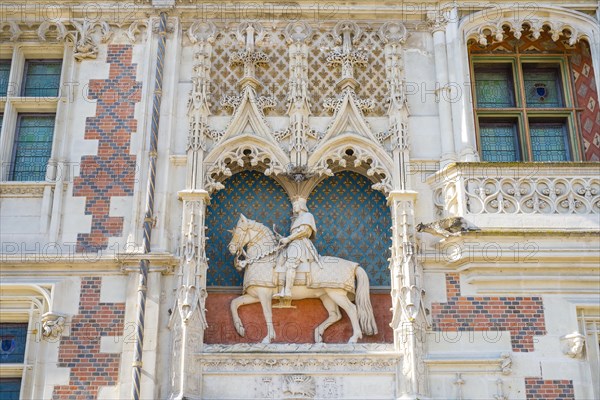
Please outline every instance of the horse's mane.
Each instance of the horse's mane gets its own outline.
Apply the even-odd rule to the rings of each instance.
[[[270,239],[275,240],[275,236],[271,229],[268,228],[268,227],[261,223],[260,222],[248,219],[249,223],[250,222],[253,227],[256,227],[266,232],[268,235]]]

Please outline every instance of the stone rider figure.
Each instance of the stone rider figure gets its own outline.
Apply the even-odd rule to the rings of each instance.
[[[309,212],[304,198],[297,198],[293,203],[293,210],[294,216],[289,236],[280,239],[279,243],[283,248],[278,259],[276,271],[285,271],[285,282],[281,291],[272,297],[279,298],[291,299],[293,287],[297,269],[306,263],[308,268],[312,262],[320,264],[320,262],[317,251],[311,240],[315,238],[317,230],[313,215]]]

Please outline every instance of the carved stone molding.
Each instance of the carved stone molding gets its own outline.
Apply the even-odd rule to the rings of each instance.
[[[342,356],[338,354],[330,355],[322,354],[318,357],[311,355],[297,353],[288,355],[276,354],[263,355],[257,354],[235,355],[224,353],[219,356],[202,353],[196,355],[202,365],[202,372],[209,373],[219,372],[223,373],[232,372],[240,373],[249,372],[263,372],[294,373],[298,371],[305,371],[312,373],[325,372],[329,373],[338,372],[393,372],[400,361],[399,357],[395,354],[381,355],[363,355],[351,354]]]
[[[54,183],[46,182],[41,183],[33,182],[0,182],[0,198],[7,197],[42,197],[47,186],[54,186]]]
[[[4,22],[0,22],[0,34],[3,36],[8,27],[8,30],[9,36],[8,40],[13,42],[18,40],[22,34],[23,32],[20,28],[18,23],[17,23],[13,21],[2,21]]]
[[[502,41],[506,36],[506,32],[512,32],[516,39],[520,39],[524,31],[530,31],[534,39],[539,39],[543,31],[547,29],[550,34],[551,39],[556,42],[562,37],[568,39],[568,43],[573,47],[581,37],[580,32],[571,24],[558,21],[554,21],[537,18],[508,18],[492,23],[485,23],[477,27],[470,30],[466,33],[467,40],[475,40],[482,46],[488,46],[488,37],[492,37],[494,41]]]
[[[337,353],[357,353],[380,352],[391,352],[395,349],[392,344],[381,344],[355,343],[351,344],[347,343],[340,344],[322,343],[302,343],[304,344],[288,343],[283,344],[275,343],[266,344],[258,343],[238,343],[240,344],[223,345],[219,344],[205,345],[203,351],[205,353],[326,353],[330,354]]]

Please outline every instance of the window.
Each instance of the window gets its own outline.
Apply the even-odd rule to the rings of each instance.
[[[37,60],[33,61],[27,60],[25,67],[25,71],[23,85],[22,96],[27,97],[54,97],[58,96],[59,91],[61,70],[62,62],[58,60]]]
[[[39,115],[21,114],[18,119],[18,124],[13,157],[11,176],[11,180],[16,181],[41,181],[45,180],[46,166],[50,157],[55,120],[55,116],[51,114]]]
[[[10,60],[0,60],[0,97],[6,97],[8,89],[9,76],[10,72]]]
[[[568,82],[562,78],[567,75],[568,67],[562,59],[554,58],[539,62],[533,57],[522,57],[516,58],[502,56],[493,58],[485,57],[473,57],[473,75],[475,79],[475,111],[477,118],[479,146],[482,160],[503,162],[518,161],[572,161],[573,147],[576,128],[574,123],[576,110],[571,99]]]
[[[0,129],[2,133],[0,137],[0,162],[1,168],[0,181],[41,182],[54,179],[46,175],[47,166],[52,156],[52,149],[60,91],[63,62],[58,56],[62,56],[64,48],[50,46],[42,51],[39,47],[22,45],[15,49],[11,60],[0,60]]]
[[[16,400],[20,399],[22,376],[25,361],[25,353],[27,341],[28,327],[28,323],[0,323],[0,398],[8,400]]]

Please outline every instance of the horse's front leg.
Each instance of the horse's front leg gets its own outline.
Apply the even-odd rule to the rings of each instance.
[[[241,320],[238,314],[238,308],[243,305],[252,304],[258,302],[259,298],[246,294],[232,300],[230,307],[233,320],[234,326],[239,335],[243,337],[245,336],[245,329]]]
[[[273,324],[272,315],[272,299],[273,291],[269,288],[261,288],[258,294],[263,311],[264,316],[266,321],[267,329],[267,333],[262,342],[263,344],[267,344],[274,340],[276,336]]]

